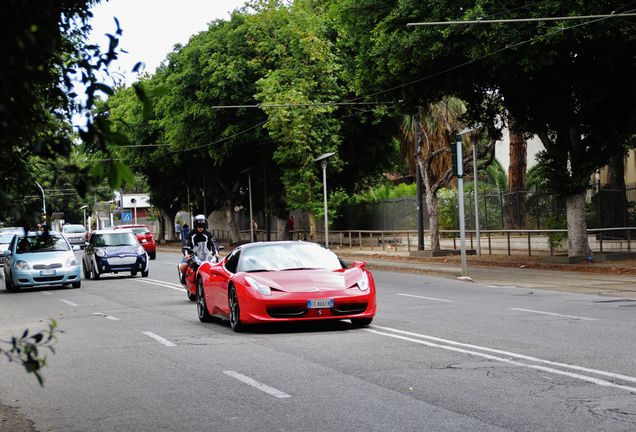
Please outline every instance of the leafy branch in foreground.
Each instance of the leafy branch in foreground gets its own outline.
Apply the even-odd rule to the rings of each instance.
[[[28,329],[25,330],[21,337],[12,337],[10,341],[0,340],[0,354],[4,354],[9,362],[21,362],[28,373],[33,373],[42,387],[43,385],[43,378],[40,373],[41,369],[46,366],[46,357],[41,353],[45,350],[50,350],[54,355],[55,353],[53,346],[56,340],[56,336],[57,320],[51,320],[48,329],[34,334],[30,334]],[[10,348],[2,348],[5,344],[10,346]]]

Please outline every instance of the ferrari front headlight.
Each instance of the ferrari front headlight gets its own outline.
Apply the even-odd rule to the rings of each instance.
[[[256,281],[256,280],[251,277],[247,276],[246,275],[245,279],[248,284],[257,291],[261,294],[268,296],[272,295],[271,294],[271,288],[268,286]]]
[[[368,276],[366,272],[362,271],[361,279],[359,280],[357,284],[360,290],[362,291],[366,291],[370,288]]]

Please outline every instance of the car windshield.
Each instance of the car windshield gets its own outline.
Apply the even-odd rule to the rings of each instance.
[[[20,237],[17,244],[16,254],[29,253],[34,253],[58,251],[68,251],[70,248],[66,241],[60,236],[54,235],[46,236],[43,235],[39,236]]]
[[[138,243],[136,238],[129,232],[123,232],[121,233],[115,233],[101,234],[97,235],[95,242],[95,246],[101,247],[112,246],[120,246],[137,245]]]
[[[85,233],[86,231],[83,225],[67,225],[67,226],[63,226],[63,232],[66,233]]]
[[[239,272],[276,271],[308,269],[320,269],[335,270],[343,268],[339,258],[332,252],[316,244],[308,243],[278,243],[276,244],[266,244],[255,246],[245,248],[241,253],[240,260],[236,270]]]
[[[134,227],[130,229],[137,235],[142,235],[148,233],[149,231],[149,229],[145,227]]]

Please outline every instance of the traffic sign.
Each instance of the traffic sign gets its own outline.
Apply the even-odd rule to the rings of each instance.
[[[124,211],[123,213],[122,211],[122,221],[125,222],[131,222],[132,220],[132,212],[128,211]]]

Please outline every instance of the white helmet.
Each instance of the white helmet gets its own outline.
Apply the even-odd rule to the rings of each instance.
[[[199,214],[194,217],[193,221],[193,225],[195,229],[198,227],[202,227],[207,230],[207,221],[206,217],[202,214]]]

